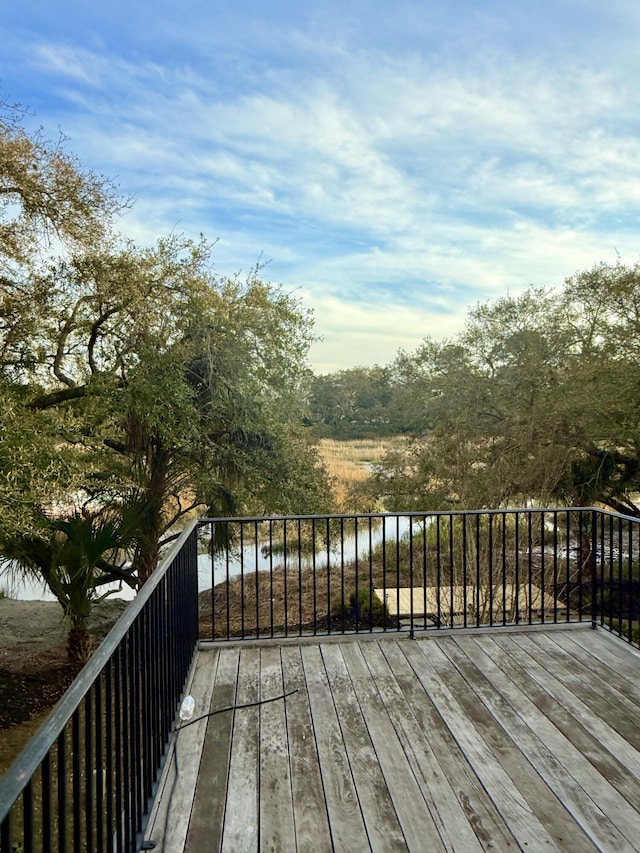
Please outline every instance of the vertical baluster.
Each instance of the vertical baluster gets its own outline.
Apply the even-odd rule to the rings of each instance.
[[[387,517],[383,515],[382,520],[382,579],[383,589],[384,617],[384,629],[387,630],[387,552],[386,527]]]
[[[2,822],[0,826],[0,853],[13,853],[13,843],[11,821],[12,815],[10,810],[6,817]]]
[[[397,514],[395,518],[396,523],[395,536],[396,577],[396,598],[398,614],[398,630],[401,630],[400,607],[400,563],[401,559],[400,546],[400,530],[399,517]]]
[[[255,558],[254,562],[255,576],[255,595],[256,599],[255,606],[255,630],[256,638],[261,637],[260,618],[260,586],[259,563],[259,523],[255,520],[253,527],[254,549]]]
[[[455,568],[454,545],[454,522],[455,517],[452,512],[448,517],[449,522],[448,527],[448,543],[449,553],[448,557],[449,575],[449,592],[450,624],[453,628],[455,624],[454,614],[456,609],[455,594]]]
[[[317,635],[317,600],[316,553],[317,549],[316,528],[316,519],[315,516],[312,520],[311,537],[312,561],[312,576],[313,588],[312,592],[313,596],[313,635]]]
[[[285,622],[284,629],[285,637],[289,636],[289,603],[288,599],[289,595],[288,586],[288,538],[287,519],[285,518],[283,522],[284,564],[284,624]]]
[[[273,521],[269,519],[269,590],[270,626],[270,635],[273,639],[274,633],[274,587],[273,564]]]
[[[52,785],[51,762],[51,752],[47,751],[46,755],[44,756],[41,768],[42,813],[42,847],[43,853],[48,853],[52,847]]]
[[[332,628],[331,622],[332,618],[331,607],[331,543],[330,520],[328,517],[326,520],[326,536],[327,558],[327,630],[328,634],[331,634]]]
[[[468,625],[468,593],[467,589],[468,579],[467,573],[468,569],[467,562],[467,515],[465,512],[461,518],[462,532],[461,530],[462,542],[462,586],[463,608],[463,625],[466,629]]]
[[[515,597],[515,607],[514,620],[517,625],[520,621],[520,534],[520,512],[514,513],[514,582],[516,594]]]
[[[63,729],[57,740],[57,826],[58,850],[62,852],[67,850],[67,788],[68,782],[67,765],[66,742],[66,729]]]
[[[341,629],[343,634],[345,631],[345,573],[344,550],[344,518],[340,516],[340,541],[341,545],[340,552],[340,585],[341,607],[341,618],[342,622]]]
[[[370,616],[369,623],[370,621],[369,632],[373,631],[373,598],[374,594],[373,589],[373,538],[372,519],[370,515],[368,519],[369,523],[369,614]]]
[[[79,709],[77,709],[72,716],[72,770],[73,774],[72,785],[73,800],[72,804],[73,814],[73,845],[74,853],[81,853],[82,847],[81,822],[82,810],[81,783],[81,760],[80,737],[80,724]]]
[[[103,747],[103,721],[102,698],[102,674],[98,674],[95,685],[95,776],[96,830],[96,843],[95,848],[98,853],[103,853],[104,847],[104,810],[105,806],[104,795],[104,770]]]
[[[489,602],[489,623],[492,627],[494,623],[494,591],[493,568],[493,515],[489,513],[487,514],[488,528],[488,570],[489,578],[488,582]]]
[[[410,600],[410,638],[414,638],[415,633],[414,602],[414,561],[413,538],[413,516],[409,515],[408,517],[409,529],[409,578]]]
[[[353,521],[355,544],[354,564],[356,576],[356,604],[355,608],[356,620],[356,631],[360,631],[360,599],[358,585],[358,576],[359,572],[358,559],[358,519],[354,516]]]
[[[475,592],[476,600],[476,627],[480,626],[482,617],[481,610],[481,522],[480,513],[475,513],[475,548],[476,552],[475,556],[476,570],[476,588]]]
[[[302,636],[303,630],[303,594],[302,590],[303,584],[302,561],[302,527],[301,520],[297,519],[298,545],[298,594],[299,616],[299,636]]]
[[[442,628],[441,597],[442,576],[441,559],[441,517],[438,513],[436,516],[436,568],[437,572],[436,577],[437,614],[437,626]]]
[[[34,817],[33,800],[33,789],[31,779],[25,786],[22,793],[23,813],[23,843],[21,853],[34,853],[34,840],[33,821]]]
[[[501,581],[502,591],[502,611],[503,615],[502,622],[504,626],[507,622],[507,531],[506,512],[501,512],[502,530],[502,545],[501,549],[502,577]],[[513,592],[517,598],[518,591],[514,589]]]
[[[240,531],[240,600],[241,622],[241,637],[244,639],[246,635],[245,628],[245,582],[244,559],[244,524],[241,520],[239,523]]]

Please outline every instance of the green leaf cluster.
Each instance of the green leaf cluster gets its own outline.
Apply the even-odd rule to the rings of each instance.
[[[406,447],[389,454],[368,487],[392,509],[491,508],[531,505],[591,505],[596,503],[637,516],[636,498],[640,488],[640,265],[602,264],[572,277],[558,290],[530,289],[517,297],[506,297],[471,309],[464,331],[453,339],[438,341],[428,339],[413,353],[400,355],[394,370],[401,369],[424,411]]]
[[[144,582],[157,563],[164,538],[189,514],[304,512],[327,509],[325,477],[302,425],[306,407],[306,354],[313,337],[311,316],[290,294],[263,281],[257,267],[244,279],[219,277],[213,273],[210,244],[174,236],[159,240],[155,247],[141,247],[111,231],[110,217],[120,205],[110,184],[84,171],[57,146],[27,135],[15,112],[0,118],[0,556],[43,574],[63,605],[82,617],[98,586],[108,579]]]

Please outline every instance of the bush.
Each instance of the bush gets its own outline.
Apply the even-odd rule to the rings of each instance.
[[[332,611],[345,627],[367,628],[378,627],[390,627],[391,621],[388,608],[378,597],[372,588],[360,588],[356,593],[355,589],[349,597],[349,601],[344,604],[340,601],[332,607]]]

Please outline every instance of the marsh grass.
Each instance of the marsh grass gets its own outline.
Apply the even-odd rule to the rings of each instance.
[[[374,465],[380,462],[388,451],[402,445],[403,439],[400,435],[378,439],[356,439],[343,441],[326,438],[320,440],[318,447],[320,455],[331,479],[334,497],[338,511],[348,512],[366,509],[379,509],[382,507],[365,507],[359,506],[360,499],[357,494],[357,487],[362,485],[370,476]]]

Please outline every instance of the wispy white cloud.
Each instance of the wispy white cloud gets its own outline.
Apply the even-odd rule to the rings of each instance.
[[[383,361],[381,354],[428,334],[460,328],[467,304],[535,284],[556,285],[568,274],[619,253],[628,261],[638,256],[637,212],[640,199],[640,95],[635,84],[639,61],[604,44],[599,67],[592,60],[599,33],[580,20],[580,38],[566,35],[574,50],[561,51],[561,40],[532,49],[524,35],[528,25],[549,36],[551,3],[528,21],[499,0],[457,22],[456,5],[434,4],[432,9],[404,0],[386,33],[382,28],[382,4],[369,3],[371,14],[358,26],[356,10],[347,4],[339,31],[330,7],[289,7],[289,23],[267,21],[257,8],[242,46],[230,36],[241,28],[240,16],[230,12],[214,23],[199,6],[198,11],[211,25],[193,30],[192,19],[153,25],[148,42],[161,37],[168,49],[162,61],[154,50],[116,51],[105,42],[34,38],[22,61],[48,82],[56,106],[50,118],[71,136],[71,147],[90,168],[118,177],[124,191],[136,194],[137,204],[123,222],[124,230],[145,243],[170,230],[221,238],[216,251],[220,270],[251,266],[260,251],[274,262],[267,271],[290,286],[299,285],[316,310],[317,324],[326,341],[313,349],[319,365],[345,366],[351,362]],[[611,17],[595,5],[584,15],[608,34],[614,30]],[[630,25],[620,43],[628,44],[632,27],[640,28],[635,6],[614,0]],[[396,49],[403,33],[406,49]]]

